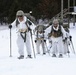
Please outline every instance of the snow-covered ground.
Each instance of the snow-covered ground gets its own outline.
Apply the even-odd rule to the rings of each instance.
[[[70,52],[70,57],[67,56],[69,55],[64,56],[64,58],[52,58],[47,52],[47,55],[36,55],[36,58],[34,58],[33,53],[32,51],[32,55],[33,59],[26,59],[26,49],[25,52],[25,58],[21,60],[18,60],[17,57],[19,56],[18,53],[18,49],[16,43],[16,36],[17,38],[15,31],[15,29],[12,29],[12,57],[10,57],[10,31],[6,26],[6,28],[5,30],[5,25],[4,27],[0,26],[1,30],[0,28],[0,75],[76,75],[76,54],[74,54],[72,50],[70,49],[72,48],[69,48],[71,53]],[[75,50],[76,50],[76,45],[75,47],[76,43],[76,33],[75,35],[76,30],[76,26],[74,27],[71,23],[70,28],[70,34],[72,35],[72,39]]]

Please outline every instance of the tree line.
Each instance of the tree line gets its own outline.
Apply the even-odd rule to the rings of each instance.
[[[8,23],[12,22],[15,18],[16,17],[16,13],[18,10],[22,10],[26,13],[30,13],[28,12],[32,11],[32,15],[37,19],[42,17],[43,16],[45,18],[49,18],[49,19],[53,17],[55,15],[61,11],[61,0],[0,0],[0,21],[7,21]],[[64,2],[64,8],[67,8],[67,4],[68,0],[64,0],[65,4]]]

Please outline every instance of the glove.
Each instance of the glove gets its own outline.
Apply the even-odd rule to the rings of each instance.
[[[9,29],[13,28],[12,27],[12,25],[9,25]]]
[[[67,38],[66,36],[64,40],[63,38],[63,42],[64,42],[68,39]]]
[[[43,41],[46,42],[46,40]]]
[[[65,37],[65,40],[67,40],[67,37]]]
[[[70,41],[72,41],[72,36],[69,36]]]
[[[36,44],[37,40],[35,40],[35,42]]]

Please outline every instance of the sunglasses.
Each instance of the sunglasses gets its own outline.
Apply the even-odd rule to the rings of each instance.
[[[22,15],[18,15],[17,17],[24,17]]]
[[[57,23],[53,25],[58,25],[58,23]]]

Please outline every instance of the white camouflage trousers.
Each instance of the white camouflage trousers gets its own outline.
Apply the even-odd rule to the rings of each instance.
[[[52,45],[52,52],[51,50],[52,54],[63,54],[64,52],[63,44],[62,37],[56,37],[58,38],[51,37]]]
[[[17,41],[18,51],[20,55],[24,55],[24,40],[19,33],[18,36]],[[28,31],[26,34],[26,42],[25,43],[26,47],[27,55],[31,55],[31,49],[32,51],[31,47],[30,34]]]
[[[44,40],[37,40],[36,45],[37,53],[40,54],[40,51],[42,47],[43,53],[46,53],[45,43]],[[40,47],[41,47],[41,48],[40,49]]]

